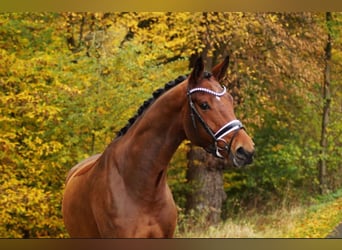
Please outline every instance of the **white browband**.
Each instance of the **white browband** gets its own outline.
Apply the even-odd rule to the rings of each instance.
[[[216,92],[212,90],[204,88],[194,88],[188,91],[188,95],[190,95],[195,92],[203,92],[216,96],[220,97],[224,95],[226,92],[226,87],[224,86],[222,86],[223,88],[222,92]]]

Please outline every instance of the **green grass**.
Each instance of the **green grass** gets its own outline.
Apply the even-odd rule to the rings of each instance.
[[[319,197],[314,205],[308,206],[299,206],[288,209],[279,209],[272,213],[265,215],[259,214],[256,212],[230,219],[216,226],[211,226],[204,229],[189,227],[189,225],[185,226],[182,232],[177,231],[175,237],[180,238],[325,238],[338,224],[342,222],[342,193]],[[188,223],[184,219],[184,224]]]

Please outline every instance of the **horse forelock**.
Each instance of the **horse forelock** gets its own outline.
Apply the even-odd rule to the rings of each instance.
[[[185,75],[181,75],[175,79],[165,84],[164,88],[160,88],[156,90],[152,93],[152,97],[151,97],[143,102],[143,103],[138,109],[135,115],[129,119],[127,124],[122,128],[119,131],[116,136],[116,138],[123,136],[135,122],[144,112],[146,109],[150,107],[153,102],[157,99],[164,93],[176,86],[180,83],[186,80],[187,76]]]

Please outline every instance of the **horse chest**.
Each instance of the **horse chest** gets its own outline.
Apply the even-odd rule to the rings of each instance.
[[[123,237],[145,238],[172,237],[175,229],[177,217],[175,206],[173,202],[163,202],[163,205],[157,204],[154,206],[142,208],[142,207],[135,204],[129,203],[127,207],[122,207],[122,213],[117,214],[114,225],[117,228],[122,229]]]
[[[117,237],[140,238],[148,238],[169,237],[169,233],[166,229],[165,231],[166,225],[171,222],[157,221],[156,218],[146,215],[140,215],[140,217],[132,218],[118,218],[114,221],[116,221],[115,230],[118,230],[119,234],[115,236]]]

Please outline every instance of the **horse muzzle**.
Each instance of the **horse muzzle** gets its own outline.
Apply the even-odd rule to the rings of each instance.
[[[236,153],[230,152],[230,159],[231,159],[234,166],[239,168],[247,165],[252,163],[253,162],[254,150],[252,151],[248,151],[242,147],[240,147],[234,152]]]

